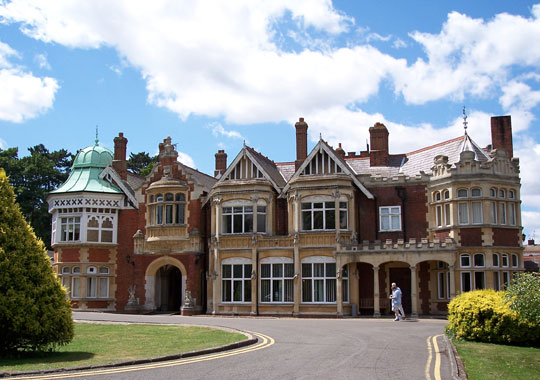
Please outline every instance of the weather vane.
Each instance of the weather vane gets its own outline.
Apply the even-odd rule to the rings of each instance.
[[[468,126],[466,110],[465,105],[463,108],[463,124],[465,132],[465,134],[467,134],[467,130]]]

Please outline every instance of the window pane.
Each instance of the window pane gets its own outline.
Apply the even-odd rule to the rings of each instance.
[[[79,285],[80,283],[79,278],[73,278],[72,281],[72,288],[71,286],[72,296],[74,298],[78,298],[79,296]]]
[[[313,277],[324,277],[324,264],[322,263],[314,263],[313,265],[314,269],[313,270],[314,272]]]
[[[108,291],[109,279],[107,278],[100,278],[99,281],[99,297],[102,298],[107,298],[108,296]]]
[[[293,277],[294,275],[294,264],[290,263],[286,263],[285,265],[284,263],[285,268],[285,272],[284,277],[288,278],[289,277]]]
[[[472,202],[472,222],[475,224],[481,224],[482,222],[482,206],[481,202]]]
[[[342,210],[339,212],[340,222],[340,229],[347,229],[348,225],[347,211],[346,210]]]
[[[515,225],[516,223],[516,209],[515,204],[511,203],[510,205],[509,203],[509,222],[511,225]]]
[[[311,211],[303,211],[302,214],[303,231],[304,230],[312,230]]]
[[[294,302],[294,281],[291,279],[287,280],[284,280],[284,302]]]
[[[266,214],[262,214],[258,213],[257,216],[257,232],[266,232]]]
[[[345,302],[349,302],[348,289],[348,280],[344,279],[342,281],[342,301]]]
[[[442,208],[441,206],[437,206],[436,209],[436,225],[439,227],[443,226],[442,225]]]
[[[493,272],[493,278],[494,286],[493,286],[496,291],[502,290],[500,288],[500,279],[499,272]]]
[[[102,230],[101,233],[101,241],[104,242],[113,242],[113,231],[109,230]]]
[[[173,194],[169,193],[165,194],[165,201],[173,201]]]
[[[324,302],[324,280],[314,280],[314,302]]]
[[[459,223],[462,224],[467,224],[469,223],[468,214],[468,204],[466,203],[459,203],[458,208]]]
[[[475,277],[475,289],[484,289],[485,287],[484,272],[476,272],[474,273]]]
[[[302,302],[312,302],[312,281],[310,280],[303,279],[302,282]]]
[[[475,254],[474,257],[474,265],[477,266],[484,266],[484,255],[482,254]]]
[[[99,240],[98,241],[99,234],[99,230],[87,230],[87,241],[92,242],[98,242]]]
[[[244,302],[251,302],[251,280],[244,280]]]
[[[336,263],[327,263],[326,266],[326,277],[331,277],[329,278],[336,277]]]
[[[499,209],[500,213],[499,211],[500,224],[506,224],[506,203],[500,203],[499,206],[500,206]]]
[[[514,254],[512,254],[512,265],[513,267],[517,267],[518,265],[518,256]]]
[[[223,223],[223,233],[232,233],[232,215],[223,215],[223,219],[222,217]]]
[[[463,292],[472,290],[471,289],[471,274],[468,272],[463,272],[462,275],[462,290]]]
[[[261,302],[270,302],[271,300],[270,280],[261,280]]]
[[[271,265],[269,264],[261,264],[261,278],[270,278],[270,271]]]
[[[508,259],[508,255],[507,254],[503,254],[502,259],[503,265],[504,267],[508,267],[509,263]]]
[[[223,280],[222,283],[222,298],[223,302],[231,302],[231,280]]]
[[[88,278],[87,279],[87,294],[86,296],[90,298],[95,298],[96,296],[96,278],[94,277],[90,277]]]
[[[391,223],[392,221],[391,228],[393,230],[399,230],[400,228],[400,216],[396,215],[392,215],[391,218]]]
[[[253,214],[251,213],[249,214],[245,214],[244,217],[244,232],[253,232]]]
[[[273,302],[282,302],[282,280],[273,280],[273,296],[272,298]]]
[[[493,254],[493,266],[498,267],[499,265],[499,258],[498,254]]]
[[[281,277],[283,277],[283,265],[281,264],[273,264],[272,267],[272,277],[276,278]]]
[[[312,266],[309,262],[309,264],[302,264],[302,277],[306,277],[308,278],[312,277]]]
[[[162,224],[163,222],[163,207],[162,205],[158,205],[157,208],[156,223],[158,224]]]
[[[461,267],[466,267],[470,266],[470,257],[467,255],[462,255],[461,258]]]
[[[326,218],[325,225],[325,229],[329,230],[334,229],[335,229],[335,210],[333,209],[329,210],[326,210],[325,213]]]
[[[234,281],[233,282],[233,301],[236,302],[241,302],[242,300],[242,280],[236,280]]]
[[[231,265],[223,265],[222,276],[222,278],[231,278]]]
[[[177,204],[176,207],[176,212],[175,223],[178,224],[184,224],[184,212],[185,208],[184,204]]]
[[[250,280],[252,273],[252,265],[250,264],[244,264],[244,278],[249,278]]]
[[[323,211],[314,211],[313,214],[313,229],[323,229]]]
[[[390,228],[389,224],[390,218],[388,216],[382,215],[381,216],[381,230],[389,230]]]
[[[325,302],[336,302],[336,280],[334,279],[329,279],[327,280],[326,281],[326,298]]]
[[[176,198],[175,196],[176,201],[185,201],[185,195],[181,193],[176,194]]]
[[[450,220],[451,220],[450,204],[445,204],[445,225],[447,225],[447,226],[451,224]]]

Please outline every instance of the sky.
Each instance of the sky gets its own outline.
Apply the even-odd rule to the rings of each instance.
[[[540,3],[528,1],[416,1],[244,0],[150,0],[46,0],[0,1],[0,148],[18,147],[20,156],[27,154],[27,148],[42,143],[50,150],[65,149],[72,152],[93,144],[97,126],[100,144],[113,150],[113,139],[121,131],[128,139],[128,153],[157,153],[159,143],[169,135],[176,144],[181,162],[213,175],[217,149],[225,149],[231,162],[245,143],[277,162],[295,161],[295,121],[302,116],[309,125],[309,150],[321,137],[334,146],[341,142],[345,152],[365,150],[369,126],[382,121],[390,131],[390,154],[408,152],[463,135],[462,110],[465,105],[468,116],[468,133],[481,147],[491,143],[490,116],[512,116],[514,155],[520,158],[523,233],[540,238],[540,176],[535,175],[540,156]]]

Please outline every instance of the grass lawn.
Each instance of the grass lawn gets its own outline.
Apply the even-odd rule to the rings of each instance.
[[[66,368],[102,364],[181,353],[219,346],[248,339],[243,334],[227,332],[222,330],[202,327],[196,327],[128,324],[130,325],[108,324],[75,323],[75,337],[70,344],[59,348],[57,352],[33,354],[26,354],[18,359],[10,359],[0,358],[0,372],[25,371],[55,368]]]
[[[493,380],[497,379],[512,380],[540,380],[540,348],[507,346],[495,344],[460,341],[453,340],[457,350],[464,363],[469,380],[481,380],[486,379]]]

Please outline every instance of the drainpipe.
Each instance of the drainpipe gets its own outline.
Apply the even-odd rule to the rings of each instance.
[[[259,264],[258,266],[259,260],[259,251],[257,248],[256,253],[256,282],[255,287],[256,293],[255,291],[256,311],[256,316],[259,316],[259,277],[260,279],[259,272]]]
[[[374,202],[375,220],[375,225],[374,223],[375,229],[375,240],[378,240],[379,229],[378,227],[379,223],[379,219],[378,206],[377,198],[375,196]]]

